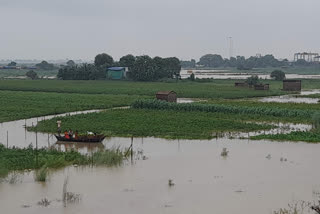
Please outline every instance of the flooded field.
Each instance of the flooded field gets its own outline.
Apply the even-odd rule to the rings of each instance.
[[[0,205],[3,213],[101,213],[107,211],[111,213],[217,213],[244,213],[248,214],[267,213],[282,207],[286,207],[288,203],[297,200],[313,201],[318,198],[320,191],[320,172],[313,167],[320,161],[320,145],[303,143],[260,141],[253,141],[246,139],[228,139],[229,135],[211,140],[168,140],[153,138],[135,138],[133,146],[135,152],[144,155],[132,162],[128,161],[124,166],[112,168],[100,167],[68,167],[63,170],[51,171],[48,183],[38,183],[34,181],[33,173],[27,172],[20,176],[15,184],[4,182],[0,184]],[[38,147],[54,147],[62,150],[75,149],[83,153],[89,153],[100,149],[116,147],[128,148],[131,142],[130,138],[112,138],[104,140],[102,144],[67,144],[56,142],[54,136],[37,133]],[[1,137],[0,142],[6,145],[6,133],[8,129],[9,136],[8,140],[9,146],[25,147],[31,143],[35,146],[35,133],[28,132],[24,129],[24,125],[36,124],[37,118],[11,122],[1,124]],[[69,177],[68,191],[81,195],[81,202],[65,205],[61,202],[64,180]],[[306,130],[311,127],[302,124],[298,125],[277,124],[283,128],[272,132],[299,130]],[[51,202],[47,207],[36,204],[45,198]],[[223,148],[227,148],[230,154],[226,157],[220,156]],[[175,185],[169,186],[168,180],[172,180]],[[239,134],[231,137],[244,137]],[[46,118],[42,117],[38,121]]]
[[[298,95],[304,95],[319,94],[320,92],[320,90],[316,89],[316,90],[305,91],[301,91],[299,94],[295,94],[278,96],[270,97],[266,97],[259,99],[262,102],[271,102],[288,103],[302,103],[315,104],[320,102],[320,100],[319,98],[315,98],[301,97]]]
[[[228,70],[193,70],[191,71],[195,74],[195,78],[203,79],[207,78],[218,79],[246,79],[251,76],[256,74],[259,78],[264,79],[271,79],[270,74],[252,73],[228,73]],[[286,79],[320,79],[320,75],[310,75],[290,74],[286,74]],[[190,77],[191,73],[186,70],[181,70],[180,74],[181,74],[182,79],[186,79],[186,78]]]
[[[99,213],[107,211],[111,213],[192,213],[245,213],[249,214],[268,213],[277,208],[284,207],[293,200],[306,200],[311,201],[317,199],[317,194],[320,190],[320,172],[313,167],[320,159],[320,146],[315,144],[293,143],[259,142],[244,140],[230,140],[226,139],[205,141],[172,141],[150,138],[134,140],[134,150],[142,151],[147,160],[136,160],[133,164],[129,162],[122,167],[114,168],[89,168],[71,167],[51,173],[49,180],[46,184],[34,182],[32,173],[26,173],[17,184],[0,183],[0,207],[5,213]],[[69,178],[68,190],[81,195],[81,202],[64,207],[61,201],[63,185],[65,177]],[[120,145],[124,147],[129,146],[131,140],[124,138],[113,138],[102,142],[106,148]],[[46,197],[51,202],[49,206],[45,207],[37,205],[37,202]],[[223,148],[227,148],[230,153],[224,159],[220,154]],[[168,179],[172,179],[174,186],[168,186]]]

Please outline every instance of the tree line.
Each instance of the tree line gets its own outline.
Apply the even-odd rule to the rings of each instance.
[[[180,74],[181,66],[179,58],[173,57],[166,58],[156,57],[152,58],[146,55],[140,56],[134,56],[130,54],[125,56],[121,57],[119,61],[114,61],[113,57],[105,53],[97,55],[94,60],[94,64],[85,64],[77,65],[71,62],[67,63],[67,65],[59,69],[58,76],[59,79],[68,80],[92,80],[107,79],[107,69],[111,67],[128,67],[129,71],[128,78],[137,81],[154,81],[165,78],[179,78]]]
[[[243,56],[232,57],[229,59],[224,59],[221,55],[215,54],[206,54],[200,58],[199,62],[196,62],[196,60],[192,59],[189,61],[182,61],[180,65],[184,68],[194,68],[196,67],[215,68],[227,67],[236,68],[239,70],[250,70],[254,68],[279,67],[292,65],[287,59],[281,60],[276,59],[272,54],[267,55],[263,56],[253,56],[246,58]],[[315,64],[302,59],[300,59],[293,63],[294,66],[311,66]]]

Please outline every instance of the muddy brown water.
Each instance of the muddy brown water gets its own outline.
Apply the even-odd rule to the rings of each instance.
[[[0,201],[1,213],[71,213],[178,213],[241,213],[245,214],[270,213],[278,208],[285,207],[292,201],[297,200],[313,201],[319,198],[320,187],[320,173],[317,166],[320,161],[320,145],[303,143],[261,141],[221,138],[209,140],[169,140],[153,138],[134,138],[134,151],[142,151],[147,160],[137,159],[132,163],[127,160],[123,166],[110,168],[104,167],[78,167],[72,166],[61,170],[51,171],[48,182],[40,183],[34,181],[33,172],[26,172],[15,185],[4,182],[0,184]],[[34,133],[26,132],[23,128],[25,120],[1,124],[1,143],[5,140],[4,134],[9,127],[15,128],[16,132],[13,136],[9,136],[9,144],[23,147],[34,140]],[[58,147],[63,150],[74,146],[82,152],[89,152],[101,148],[110,148],[119,146],[123,148],[129,147],[131,140],[127,138],[111,138],[96,146],[83,145],[55,144],[56,140],[49,136],[49,144]],[[61,202],[63,185],[65,177],[69,178],[68,191],[81,194],[82,200],[75,204],[68,204],[65,208]],[[38,134],[39,147],[48,145],[47,134]],[[44,198],[53,202],[47,207],[38,206],[37,202]],[[220,155],[223,148],[227,148],[229,152],[228,157],[224,158]],[[173,180],[174,186],[169,187],[168,182],[169,178]],[[36,119],[26,121],[35,123]]]

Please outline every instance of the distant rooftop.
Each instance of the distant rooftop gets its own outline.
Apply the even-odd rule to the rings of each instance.
[[[115,71],[120,71],[126,68],[124,67],[112,67],[108,68],[108,70]]]

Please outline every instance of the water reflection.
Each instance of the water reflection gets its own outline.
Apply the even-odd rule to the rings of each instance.
[[[102,143],[88,143],[70,142],[66,142],[58,141],[50,148],[54,148],[58,150],[59,151],[77,151],[81,153],[82,154],[88,154],[100,151],[105,149],[105,145]]]

